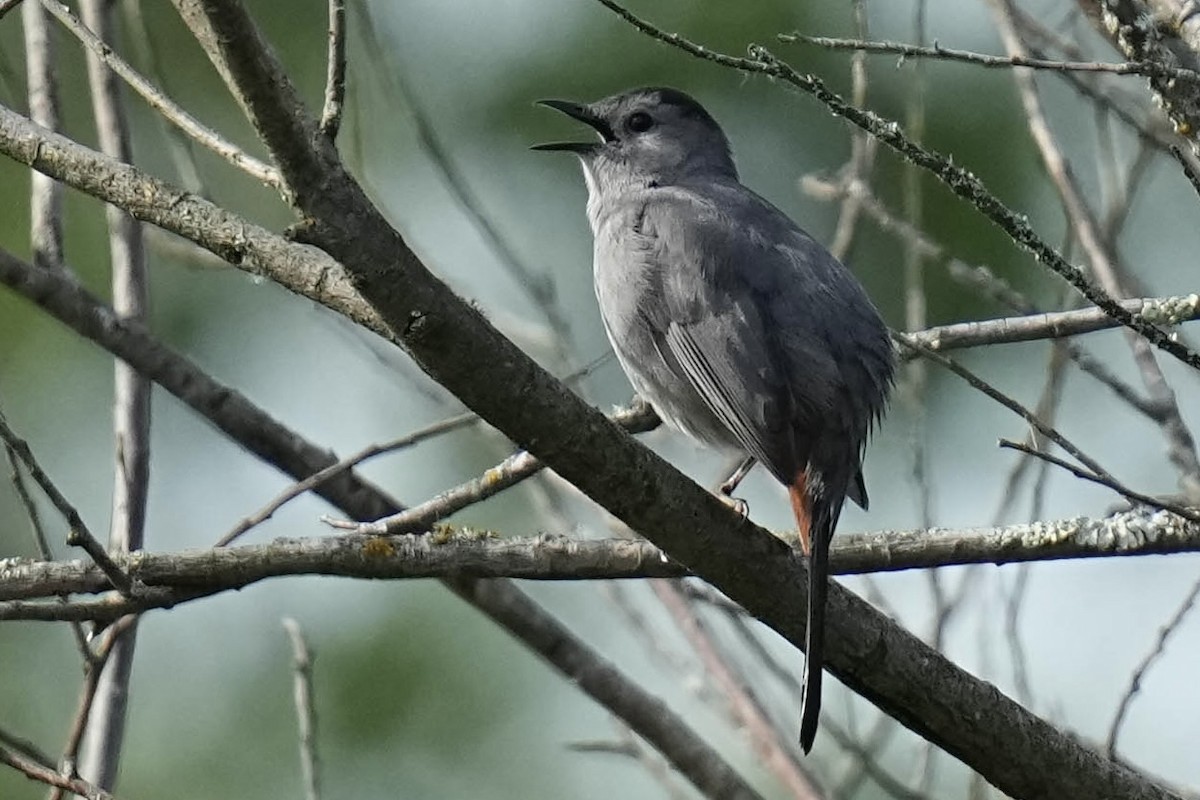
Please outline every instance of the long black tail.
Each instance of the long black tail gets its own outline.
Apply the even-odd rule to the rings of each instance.
[[[825,635],[825,612],[828,589],[828,568],[830,544],[845,497],[848,480],[830,481],[827,476],[807,470],[800,471],[789,488],[789,494],[799,527],[801,545],[808,558],[808,593],[804,673],[802,679],[800,744],[805,754],[811,750],[818,725],[821,704]]]
[[[802,681],[801,716],[799,743],[805,753],[809,752],[813,744],[818,725],[821,704],[825,633],[825,611],[828,588],[828,562],[831,531],[822,531],[818,526],[812,539],[808,562],[809,569],[805,659]]]

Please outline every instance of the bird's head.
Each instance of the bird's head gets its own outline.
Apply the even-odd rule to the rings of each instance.
[[[533,150],[573,152],[582,160],[590,192],[631,185],[670,185],[693,179],[736,179],[737,175],[726,136],[711,115],[693,98],[679,90],[668,88],[643,88],[629,91],[588,104],[557,100],[538,101],[590,126],[598,135],[598,142],[559,142],[535,145]]]

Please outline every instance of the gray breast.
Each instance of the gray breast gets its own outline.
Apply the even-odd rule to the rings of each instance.
[[[727,427],[712,414],[680,366],[663,345],[666,329],[666,316],[661,290],[664,266],[653,257],[652,244],[640,233],[642,203],[624,203],[624,211],[604,215],[595,225],[594,266],[594,285],[603,322],[612,347],[635,391],[653,406],[665,423],[702,442],[724,450],[742,450]]]

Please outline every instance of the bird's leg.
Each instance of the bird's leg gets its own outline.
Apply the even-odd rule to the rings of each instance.
[[[719,496],[744,518],[748,516],[748,504],[742,499],[733,497],[732,494],[756,463],[755,458],[747,455],[737,466],[731,475],[718,486]]]

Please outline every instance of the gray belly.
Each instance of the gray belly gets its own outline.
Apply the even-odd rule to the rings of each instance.
[[[635,391],[652,406],[665,423],[704,444],[717,449],[742,453],[743,449],[730,432],[709,410],[701,397],[685,378],[678,377],[665,368],[644,370],[631,363],[627,355],[623,355],[614,341],[614,349]]]
[[[661,344],[665,331],[655,330],[656,300],[652,293],[653,282],[636,269],[621,268],[616,275],[605,274],[605,263],[596,260],[596,293],[608,338],[621,365],[636,392],[653,407],[665,423],[707,445],[724,450],[742,452],[742,448],[727,428],[711,411],[678,365]]]

